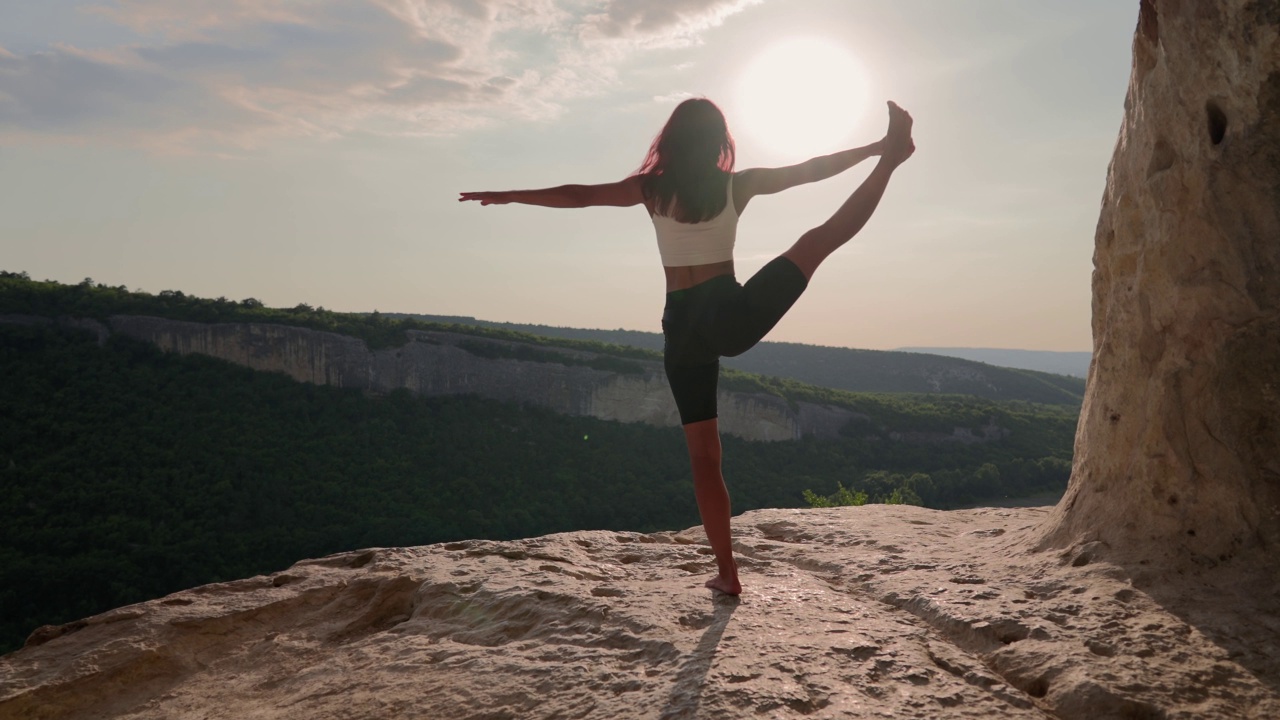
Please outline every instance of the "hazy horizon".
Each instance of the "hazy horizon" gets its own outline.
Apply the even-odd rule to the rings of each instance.
[[[651,6],[619,0],[321,0],[303,5],[279,0],[51,0],[0,7],[0,266],[68,284],[90,277],[106,285],[334,309],[502,318],[501,322],[659,331],[664,286],[651,226],[640,208],[575,210],[459,205],[457,192],[613,181],[632,172],[675,101],[704,94],[723,106],[738,142],[738,167],[787,164],[880,138],[886,100],[895,99],[915,115],[918,153],[898,174],[868,227],[821,268],[805,295],[768,340],[873,349],[919,346],[1075,351],[1089,348],[1093,236],[1107,165],[1119,130],[1138,3],[1095,0],[1070,4],[989,0],[964,3],[810,0],[685,0]],[[866,173],[870,162],[837,178],[752,202],[740,228],[736,263],[742,280],[835,209]]]

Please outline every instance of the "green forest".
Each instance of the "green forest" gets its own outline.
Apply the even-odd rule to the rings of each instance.
[[[208,357],[169,355],[148,344],[113,334],[102,346],[92,334],[52,324],[0,325],[0,553],[0,653],[15,649],[38,625],[65,622],[194,586],[283,569],[297,560],[360,547],[416,545],[467,538],[506,539],[579,529],[658,530],[698,524],[682,435],[672,429],[610,422],[471,397],[423,398],[401,391],[382,396],[296,382],[280,374],[256,372]],[[947,396],[858,396],[738,373],[727,380],[856,405],[870,420],[846,437],[762,444],[725,436],[725,469],[736,511],[840,502],[840,493],[862,493],[864,502],[917,502],[937,509],[1064,488],[1068,476],[1076,417],[1075,409]],[[159,315],[142,301],[160,298],[197,316],[218,301],[139,294],[119,289],[34,283],[19,274],[0,277],[0,314],[107,317],[123,296],[142,296],[128,312]],[[992,421],[1011,432],[1003,440],[985,443],[916,443],[892,440],[891,434],[980,426]],[[396,327],[388,320],[310,310],[275,311],[233,303],[248,316],[316,317],[337,327]],[[34,285],[85,303],[82,309],[53,301]]]

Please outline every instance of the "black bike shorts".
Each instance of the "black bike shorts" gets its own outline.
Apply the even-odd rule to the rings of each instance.
[[[734,357],[751,348],[769,332],[797,300],[807,286],[807,280],[802,271],[786,257],[778,257],[763,267],[742,286],[731,274],[716,277],[689,288],[668,293],[662,323],[664,338],[664,367],[683,425],[717,417],[716,398],[720,356]]]

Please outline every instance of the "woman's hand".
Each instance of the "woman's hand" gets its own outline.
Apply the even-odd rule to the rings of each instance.
[[[484,191],[480,192],[460,192],[459,202],[474,201],[480,202],[482,206],[493,204],[507,204],[514,201],[510,193],[501,191],[495,192]]]

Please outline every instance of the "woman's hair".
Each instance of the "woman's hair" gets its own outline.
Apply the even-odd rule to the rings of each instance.
[[[704,98],[691,98],[682,102],[675,108],[665,126],[655,139],[636,174],[644,177],[643,193],[656,214],[671,216],[683,222],[698,222],[711,219],[725,208],[727,174],[732,173],[735,160],[735,146],[722,113],[714,103]]]

